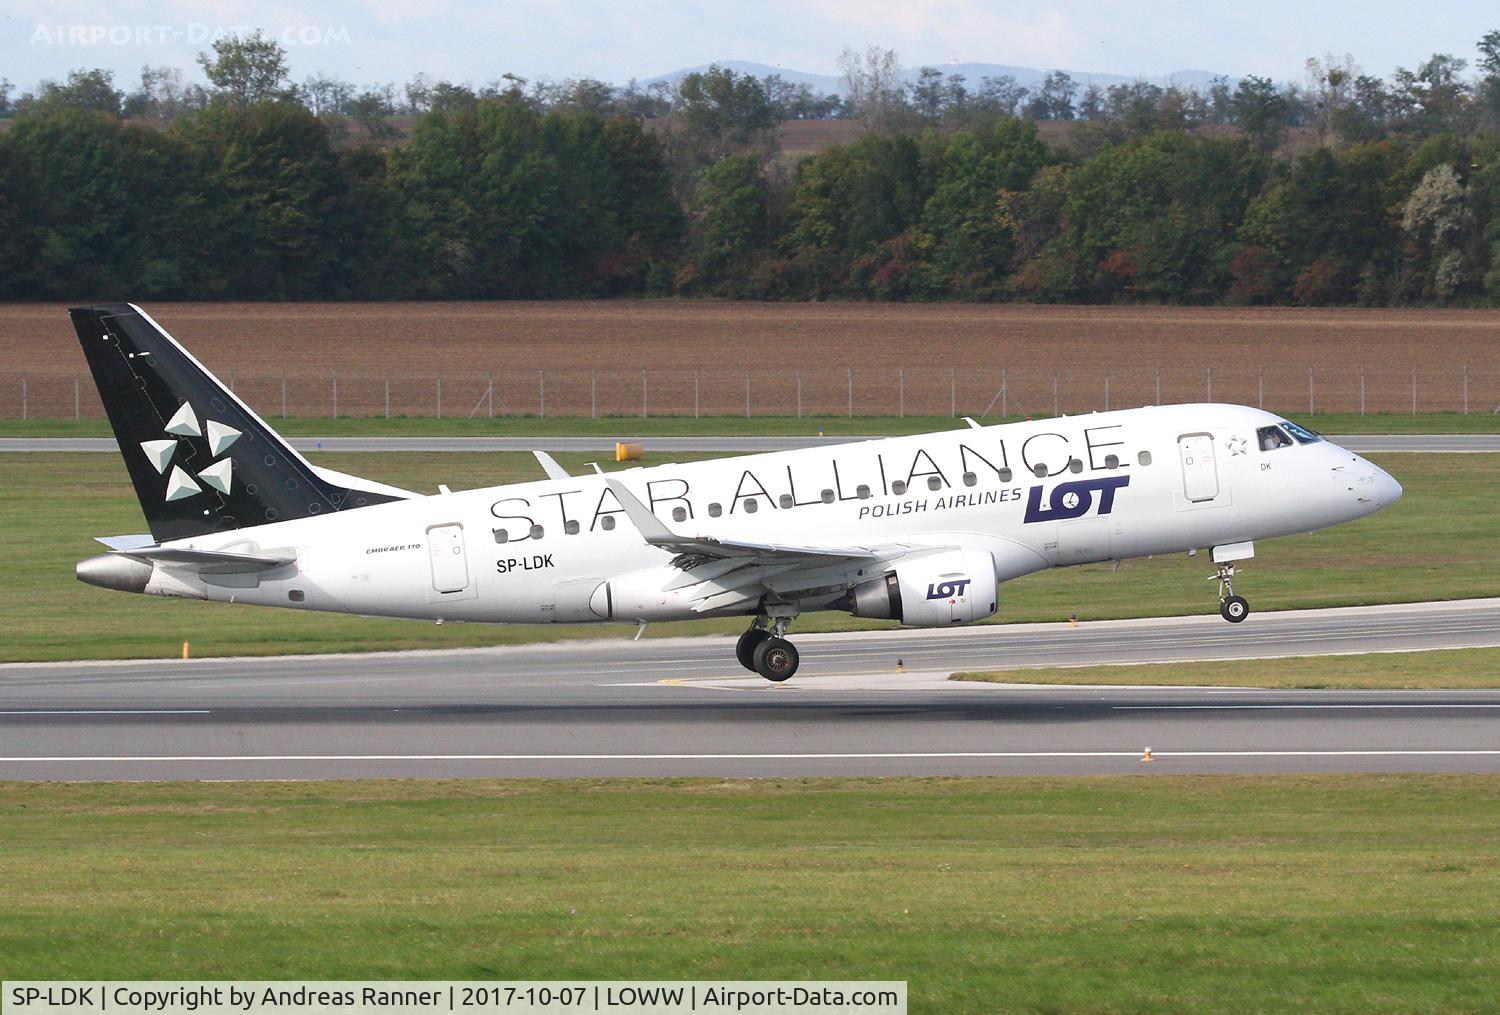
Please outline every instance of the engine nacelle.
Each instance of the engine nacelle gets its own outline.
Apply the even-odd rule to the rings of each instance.
[[[851,589],[845,608],[856,616],[877,619],[895,619],[904,626],[917,627],[948,626],[982,619],[995,613],[998,605],[998,590],[992,556],[988,551],[959,547],[899,562],[882,576],[860,584]]]

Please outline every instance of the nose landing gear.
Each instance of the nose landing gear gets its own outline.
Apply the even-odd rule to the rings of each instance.
[[[773,682],[784,682],[796,673],[799,663],[799,652],[784,636],[793,618],[787,617],[758,617],[740,638],[736,647],[736,657],[743,667]]]
[[[1217,573],[1210,580],[1218,579],[1220,587],[1220,614],[1227,622],[1238,623],[1244,621],[1251,611],[1246,599],[1233,593],[1232,580],[1236,570],[1232,562],[1217,565]]]

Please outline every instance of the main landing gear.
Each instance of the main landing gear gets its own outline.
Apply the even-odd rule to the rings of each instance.
[[[799,663],[797,648],[784,638],[792,617],[758,617],[740,638],[736,647],[736,658],[745,669],[758,673],[766,679],[775,682],[784,682],[796,673]]]
[[[1218,564],[1216,577],[1220,586],[1220,614],[1227,622],[1238,623],[1244,621],[1250,612],[1249,604],[1245,598],[1234,594],[1232,586],[1232,580],[1236,570],[1233,563]]]

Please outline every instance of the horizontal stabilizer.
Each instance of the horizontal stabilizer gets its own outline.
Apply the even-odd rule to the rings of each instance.
[[[148,546],[142,548],[119,551],[125,556],[145,562],[184,565],[204,574],[227,574],[252,573],[274,569],[296,562],[296,551],[289,550],[266,553],[243,553]]]
[[[155,545],[155,541],[150,535],[144,534],[126,535],[104,537],[96,537],[95,540],[113,550],[122,551],[127,551]]]

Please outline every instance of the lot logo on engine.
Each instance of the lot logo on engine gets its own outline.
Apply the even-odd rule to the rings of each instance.
[[[972,580],[968,578],[929,584],[926,599],[933,600],[961,597],[965,595],[966,591]]]
[[[1106,515],[1112,512],[1115,491],[1128,485],[1129,476],[1114,476],[1059,484],[1051,491],[1048,508],[1043,508],[1041,503],[1043,487],[1035,486],[1030,488],[1024,522],[1058,521],[1081,517],[1089,512],[1094,502],[1094,494],[1098,494],[1098,516]]]

